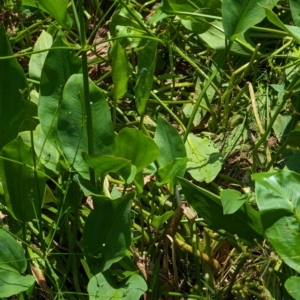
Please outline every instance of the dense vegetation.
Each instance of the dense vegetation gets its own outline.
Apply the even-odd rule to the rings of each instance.
[[[268,0],[165,0],[161,1],[125,0],[0,0],[0,299],[152,299],[300,299],[300,117],[300,6],[297,0],[282,1]]]

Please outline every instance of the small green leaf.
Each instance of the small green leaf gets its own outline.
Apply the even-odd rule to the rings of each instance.
[[[189,134],[186,143],[187,156],[191,161],[187,163],[187,170],[191,175],[194,179],[200,182],[204,181],[208,183],[214,180],[220,171],[222,166],[223,160],[221,155],[210,139],[206,138],[202,138],[198,137],[193,134]]]
[[[231,236],[235,235],[251,244],[256,244],[256,240],[262,240],[263,231],[260,219],[259,212],[253,209],[251,205],[247,204],[240,208],[234,213],[229,215],[225,215],[224,216],[220,197],[214,194],[209,191],[197,186],[182,178],[178,178],[182,187],[184,195],[185,195],[189,203],[197,212],[200,218],[201,216],[213,230],[224,230],[226,235],[227,234]]]
[[[147,291],[147,285],[144,279],[138,274],[134,274],[122,281],[118,282],[116,278],[112,276],[107,272],[103,273],[99,273],[93,277],[91,279],[88,285],[89,300],[104,299],[117,300],[121,299],[128,300],[139,300],[142,295]]]
[[[160,216],[154,215],[152,220],[151,223],[157,230],[159,230],[161,226],[173,216],[174,212],[175,211],[169,211]]]
[[[221,191],[220,196],[223,208],[224,215],[231,214],[235,213],[245,202],[247,198],[247,195],[244,195],[239,192],[239,191],[231,189],[226,189]]]
[[[6,145],[2,150],[2,156],[7,159],[1,160],[0,173],[0,179],[2,182],[5,194],[5,203],[8,209],[13,216],[20,221],[26,222],[36,218],[40,214],[43,203],[45,191],[45,178],[43,175],[43,166],[39,166],[39,172],[34,173],[34,166],[32,149],[25,145],[20,136],[19,137]],[[37,161],[36,156],[34,161]]]
[[[131,161],[133,165],[135,165],[137,169],[137,174],[153,162],[159,155],[159,150],[154,141],[150,138],[146,136],[141,132],[135,129],[125,128],[120,131],[116,138],[116,157],[122,157],[126,159]]]
[[[43,52],[37,53],[32,55],[29,62],[29,74],[30,78],[37,80],[40,80],[42,70],[48,51]],[[34,46],[34,51],[38,51],[50,48],[53,42],[53,39],[51,35],[45,31],[42,31],[42,32],[38,38]]]
[[[141,116],[145,113],[147,104],[152,88],[156,63],[157,42],[152,40],[141,50],[138,61],[138,76],[136,85],[135,90],[135,97],[137,110]]]
[[[12,59],[0,60],[0,151],[4,145],[5,145],[17,137],[19,128],[24,120],[26,112],[26,93],[23,97],[22,93],[27,87],[27,81],[23,70],[15,58],[10,58]],[[13,53],[8,42],[2,21],[0,24],[0,57],[11,56]]]
[[[125,50],[121,45],[117,39],[113,47],[112,68],[112,77],[114,85],[114,100],[116,101],[123,97],[124,95],[127,91],[127,85],[129,77],[129,73],[130,71],[129,66],[128,57]]]
[[[286,280],[285,285],[284,285],[288,293],[296,300],[300,300],[300,277],[298,277],[292,276]]]
[[[82,242],[85,255],[87,260],[90,265],[92,273],[104,272],[106,270],[114,263],[122,259],[131,243],[131,233],[130,229],[131,225],[130,218],[130,212],[131,204],[134,194],[132,193],[115,200],[104,200],[100,201],[95,209],[89,215],[85,223]]]

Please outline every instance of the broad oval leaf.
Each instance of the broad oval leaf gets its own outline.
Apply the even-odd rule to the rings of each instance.
[[[15,57],[10,59],[0,60],[0,150],[5,145],[17,137],[19,128],[24,120],[26,113],[26,94],[22,96],[22,92],[27,88],[27,81],[23,70]],[[0,57],[11,56],[13,53],[8,42],[3,24],[0,22]]]
[[[246,204],[234,213],[229,215],[225,215],[224,216],[220,197],[206,190],[191,183],[185,179],[179,177],[179,181],[182,187],[184,195],[185,195],[189,203],[197,212],[200,217],[202,217],[213,230],[224,230],[226,234],[232,237],[235,235],[252,245],[256,244],[256,240],[262,241],[263,231],[260,219],[259,212],[253,209],[251,205]]]
[[[83,75],[81,74],[74,74],[69,79],[64,88],[62,104],[58,116],[58,135],[61,148],[65,155],[68,161],[83,177],[88,178],[89,174],[89,170],[88,166],[83,159],[81,155],[82,152],[88,152],[88,139],[84,98]],[[90,79],[89,84],[89,88],[92,116],[94,154],[114,154],[114,133],[111,120],[109,108],[107,103],[99,89],[98,89]]]
[[[289,170],[285,170],[277,173],[263,173],[251,175],[255,182],[256,199],[259,209],[263,226],[267,237],[275,250],[285,263],[298,272],[300,272],[300,238],[299,240],[300,232],[299,228],[300,222],[300,191],[299,189],[300,175]]]
[[[100,202],[96,208],[92,210],[85,223],[82,242],[85,255],[87,260],[90,265],[92,273],[104,272],[106,270],[114,263],[122,259],[131,243],[131,233],[130,229],[131,225],[130,218],[130,214],[131,202],[135,194],[131,193],[123,197],[113,200],[104,200]]]
[[[142,295],[147,291],[147,285],[144,279],[138,274],[134,274],[124,280],[119,282],[107,272],[103,273],[99,273],[90,279],[88,286],[89,300],[103,299],[120,300],[118,299],[131,300],[139,300]]]
[[[249,29],[252,26],[256,25],[266,17],[265,12],[263,6],[272,9],[276,4],[279,0],[222,0],[222,15],[223,24],[225,35],[228,40],[234,40]]]
[[[194,179],[200,182],[204,181],[208,183],[214,180],[220,171],[222,166],[223,160],[222,156],[219,152],[210,139],[198,137],[191,133],[188,136],[186,143],[187,156],[190,160],[187,164],[187,172],[189,172]]]
[[[40,85],[40,95],[38,105],[38,114],[41,126],[46,137],[54,146],[57,146],[58,141],[57,132],[57,117],[63,95],[63,89],[70,76],[75,73],[79,73],[81,66],[81,61],[72,51],[65,49],[67,50],[53,50],[49,51],[42,70]],[[63,33],[59,31],[53,44],[52,47],[57,47],[66,46]]]
[[[136,173],[138,173],[153,162],[158,157],[160,152],[156,144],[151,138],[146,136],[141,132],[135,129],[125,128],[120,131],[116,138],[116,157],[122,157],[131,161],[133,165],[135,165],[137,169]]]

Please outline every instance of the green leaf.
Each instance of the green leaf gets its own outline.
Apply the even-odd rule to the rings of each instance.
[[[289,170],[285,170],[277,173],[263,173],[251,175],[255,182],[256,199],[259,209],[263,226],[267,237],[277,253],[287,265],[299,272],[300,272],[300,257],[299,253],[300,245],[300,241],[299,237],[300,233],[299,227],[300,221],[300,193],[299,189],[300,175]]]
[[[115,36],[121,37],[120,42],[124,48],[128,47],[136,47],[142,44],[144,40],[142,36],[146,34],[145,30],[138,23],[133,17],[134,15],[138,19],[143,23],[143,18],[134,8],[132,4],[127,4],[126,7],[122,7],[120,10],[115,12],[109,24],[110,29],[112,33],[112,36],[117,37]]]
[[[113,200],[104,200],[100,202],[96,208],[92,210],[86,221],[83,232],[83,237],[82,242],[85,255],[87,260],[90,265],[92,273],[104,272],[106,270],[114,263],[122,259],[131,243],[131,231],[130,212],[131,204],[134,194],[130,193],[123,197]]]
[[[72,20],[68,13],[67,7],[68,5],[68,1],[66,0],[50,0],[52,1],[46,0],[22,0],[22,4],[26,6],[38,7],[39,8],[44,11],[48,13],[57,20],[60,25],[66,29],[70,29],[72,25]]]
[[[86,118],[84,98],[83,78],[82,74],[74,74],[69,79],[64,88],[62,104],[58,116],[58,135],[61,148],[70,164],[86,179],[89,175],[89,170],[88,166],[83,159],[81,155],[82,152],[88,152],[88,142]],[[90,99],[92,114],[94,154],[114,154],[114,134],[108,104],[100,91],[90,79],[89,84]]]
[[[279,18],[277,17],[275,13],[266,7],[264,7],[266,15],[269,21],[280,28],[293,38],[299,43],[300,41],[300,28],[295,26],[287,25],[283,24]]]
[[[300,4],[298,0],[289,0],[289,3],[293,20],[295,26],[300,27]]]
[[[9,142],[16,138],[20,127],[25,117],[26,111],[26,95],[22,96],[22,92],[27,88],[27,81],[23,70],[15,58],[0,60],[0,149]],[[9,56],[13,55],[13,54],[6,36],[4,27],[2,23],[0,23],[0,57]]]
[[[180,136],[178,132],[170,123],[160,116],[158,117],[157,124],[157,128],[155,132],[154,140],[156,144],[160,150],[160,154],[157,160],[160,167],[164,166],[173,160],[177,158],[183,158],[187,156],[185,146],[181,136]],[[178,174],[178,176],[183,176],[186,168],[182,168],[181,173]]]
[[[208,183],[214,180],[220,171],[222,166],[223,160],[221,155],[217,149],[209,138],[202,138],[198,137],[193,134],[189,134],[186,143],[187,156],[190,160],[187,165],[187,170],[191,175],[194,179],[200,182],[204,181]]]
[[[40,80],[42,70],[48,51],[43,52],[37,53],[32,55],[29,62],[29,74],[30,78],[37,80]],[[34,51],[38,51],[50,48],[53,42],[52,36],[50,34],[43,30],[39,37],[38,38],[34,46]]]
[[[93,201],[95,198],[104,200],[108,200],[109,198],[99,194],[99,192],[95,186],[90,182],[90,180],[84,178],[78,174],[73,175],[73,179],[80,187],[85,196],[93,196]]]
[[[220,192],[220,196],[223,208],[223,211],[224,215],[231,214],[235,213],[245,202],[247,198],[247,195],[244,195],[239,192],[239,191],[231,189],[225,189]]]
[[[57,132],[57,116],[62,99],[64,86],[71,75],[80,71],[81,67],[81,61],[72,51],[65,49],[67,50],[51,50],[47,56],[42,71],[40,85],[40,94],[38,106],[38,115],[44,133],[47,138],[53,145],[57,146],[58,141]],[[65,42],[63,33],[59,31],[53,44],[52,47],[65,47],[67,46]]]
[[[135,90],[135,97],[137,110],[140,115],[143,115],[145,112],[147,104],[152,88],[156,63],[157,54],[157,41],[150,40],[140,53],[138,60],[138,74]]]
[[[175,211],[167,211],[167,212],[160,216],[154,215],[152,220],[151,223],[157,230],[159,230],[161,226],[173,216],[174,212]]]
[[[213,230],[224,230],[226,235],[227,234],[231,236],[235,235],[251,244],[256,244],[256,240],[262,240],[263,232],[259,214],[259,212],[253,209],[251,205],[246,204],[234,213],[229,215],[225,215],[224,216],[220,197],[206,190],[191,183],[185,179],[179,178],[180,183],[182,187],[184,195],[186,196],[188,202],[207,223]]]
[[[34,142],[34,146],[35,152],[38,158],[40,158],[36,162],[38,166],[41,162],[45,167],[49,169],[55,173],[58,173],[57,167],[59,160],[59,153],[56,148],[49,141],[45,136],[40,125],[40,123],[36,128],[33,133]],[[25,144],[29,147],[31,147],[31,136],[30,131],[25,131],[27,132],[21,132],[19,135],[22,139]]]
[[[300,151],[295,151],[293,155],[286,161],[286,164],[284,168],[285,169],[299,173],[300,173]],[[300,138],[300,134],[299,132],[298,142],[299,144]]]
[[[45,191],[45,178],[43,175],[43,166],[39,167],[37,174],[34,173],[33,168],[34,165],[33,160],[33,154],[30,147],[26,146],[20,137],[19,137],[6,145],[2,150],[2,155],[5,159],[1,160],[2,166],[0,173],[0,178],[4,187],[5,197],[5,203],[8,209],[13,216],[20,221],[25,222],[36,218],[41,212]],[[37,161],[36,156],[34,161]]]
[[[27,290],[35,283],[35,277],[30,275],[26,276],[23,276],[14,270],[12,270],[6,267],[1,265],[0,270],[0,296],[1,298],[5,298],[18,294]]]
[[[27,290],[29,288],[34,284],[35,280],[34,276],[23,276],[19,273],[24,273],[27,267],[27,263],[22,246],[9,234],[5,230],[0,228],[0,298],[6,298],[15,295]]]
[[[115,172],[126,166],[130,166],[132,162],[126,159],[113,156],[103,155],[89,155],[86,153],[82,153],[82,156],[86,163],[92,168],[101,176],[110,172]]]
[[[288,293],[296,300],[300,300],[300,277],[298,277],[292,276],[286,280],[285,285],[284,285]]]
[[[116,138],[116,157],[122,157],[131,161],[133,165],[135,165],[137,169],[137,174],[153,162],[159,155],[159,150],[154,141],[150,138],[146,136],[141,132],[135,129],[125,128],[120,131]]]
[[[222,5],[222,15],[223,24],[225,35],[228,40],[234,40],[249,29],[250,27],[255,25],[262,21],[266,17],[265,12],[262,6],[267,7],[271,9],[275,6],[278,0],[223,0]]]
[[[103,273],[99,273],[93,277],[91,279],[88,285],[89,300],[104,299],[117,300],[121,299],[128,300],[139,300],[142,295],[147,291],[147,285],[144,279],[138,274],[134,274],[124,280],[119,282],[112,276],[107,272]]]
[[[8,233],[4,230],[5,229],[0,228],[0,264],[2,268],[5,264],[7,268],[9,268],[13,269],[18,272],[23,273],[26,271],[27,263],[24,253],[24,250],[20,244]]]
[[[203,33],[199,34],[199,38],[203,40],[209,47],[215,50],[220,50],[225,49],[226,45],[224,31],[222,21],[216,20],[212,22],[210,27]],[[249,56],[253,54],[254,48],[250,40],[246,41],[244,35],[242,34],[239,39],[240,43],[234,41],[230,49],[230,51],[239,55]],[[211,92],[215,93],[215,91],[210,85]],[[211,103],[212,98],[208,95],[209,89],[207,95]],[[205,110],[201,110],[202,115],[207,112]],[[201,101],[205,104],[205,98]],[[253,51],[248,50],[253,48]]]
[[[127,87],[130,71],[129,66],[128,57],[125,50],[121,45],[117,39],[113,47],[112,68],[112,77],[114,85],[114,100],[116,101],[123,97],[124,95],[127,91]]]
[[[189,160],[189,159],[185,157],[183,158],[176,158],[172,160],[164,166],[159,168],[157,172],[159,179],[155,183],[159,186],[170,183],[174,180],[176,176],[179,176],[180,172],[183,176],[182,171],[182,170],[186,168],[186,165]]]

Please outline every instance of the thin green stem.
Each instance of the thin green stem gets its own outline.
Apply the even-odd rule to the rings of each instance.
[[[186,130],[186,129],[184,125],[178,117],[174,114],[172,110],[170,110],[166,104],[152,91],[151,92],[151,96],[153,96],[156,100],[171,116],[182,128],[185,132]]]

